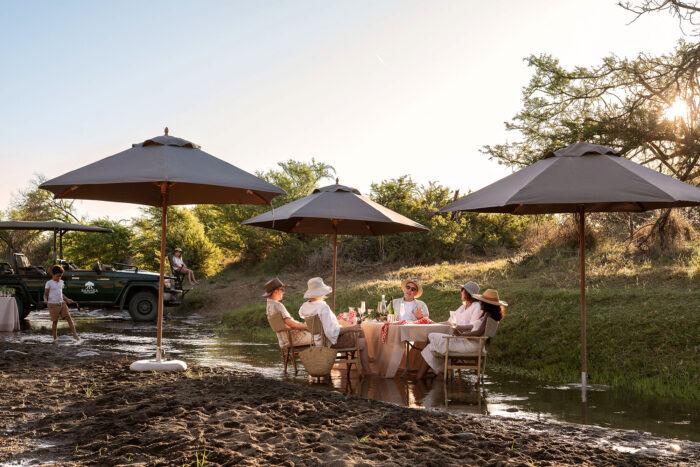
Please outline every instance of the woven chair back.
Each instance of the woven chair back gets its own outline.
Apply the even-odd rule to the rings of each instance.
[[[281,313],[273,313],[268,316],[268,321],[275,332],[281,332],[286,329],[284,320]]]
[[[322,346],[327,346],[328,340],[324,332],[323,328],[322,323],[318,315],[313,315],[306,318],[306,323],[310,332],[314,338],[311,342],[315,342],[315,336],[320,336]]]
[[[499,322],[489,317],[488,319],[487,317],[486,327],[484,332],[484,336],[489,338],[493,338],[496,334],[496,332],[498,328]]]

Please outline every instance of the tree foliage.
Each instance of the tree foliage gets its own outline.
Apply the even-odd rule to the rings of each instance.
[[[231,259],[255,261],[268,257],[272,251],[278,251],[285,244],[286,252],[297,251],[297,253],[289,255],[291,259],[299,256],[299,251],[306,250],[306,245],[316,242],[313,236],[291,236],[281,232],[242,225],[243,221],[270,210],[268,206],[236,205],[202,205],[194,207],[194,211],[199,220],[206,226],[207,235]],[[318,186],[323,179],[331,178],[335,173],[335,169],[326,163],[314,161],[306,162],[290,160],[278,163],[278,169],[255,174],[286,191],[286,195],[274,197],[272,204],[277,207],[308,195]]]
[[[115,221],[105,218],[90,221],[90,225],[113,229],[113,233],[75,232],[64,234],[64,258],[83,268],[88,268],[98,261],[109,264],[117,263],[132,264],[133,258],[131,247],[134,240],[134,235],[132,227],[124,222]]]
[[[696,186],[700,186],[700,74],[700,44],[681,40],[671,52],[657,56],[641,53],[632,58],[623,58],[613,55],[605,58],[596,66],[565,68],[551,55],[532,55],[525,59],[534,72],[522,95],[523,107],[505,127],[519,136],[516,141],[484,146],[482,151],[498,162],[509,166],[520,167],[534,163],[547,153],[575,142],[581,135],[584,140],[614,147],[627,157],[641,164]],[[696,27],[698,8],[694,3],[663,0],[645,0],[640,2],[620,2],[622,7],[639,15],[657,12],[670,12],[682,22]],[[662,246],[668,242],[666,229],[670,210],[661,214],[648,234],[639,238],[640,246],[650,244],[651,240],[658,239]],[[641,228],[646,225],[653,214],[626,215],[625,219]],[[697,218],[697,209],[688,209],[688,218]]]
[[[176,247],[181,247],[183,251],[183,257],[186,264],[204,276],[211,276],[220,270],[223,258],[220,249],[206,236],[204,227],[191,209],[181,207],[169,206],[167,213],[166,253],[171,254]],[[146,267],[152,270],[158,270],[160,249],[161,215],[160,208],[141,208],[142,215],[133,221],[134,237],[131,248],[134,254],[136,264]]]

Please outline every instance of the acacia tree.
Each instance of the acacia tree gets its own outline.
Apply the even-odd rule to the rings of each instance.
[[[507,130],[518,132],[521,137],[517,142],[484,146],[482,151],[498,162],[510,166],[522,167],[537,161],[547,152],[575,142],[581,136],[588,141],[615,147],[626,157],[691,184],[700,185],[700,142],[698,138],[700,110],[700,44],[680,40],[672,52],[658,56],[641,53],[634,58],[605,57],[599,65],[566,69],[551,55],[532,55],[525,60],[534,70],[533,77],[523,91],[523,107],[506,126]],[[668,10],[683,20],[695,25],[694,14],[698,11],[681,2],[647,0],[639,4],[624,3],[622,7],[639,14]],[[666,210],[657,220],[646,239],[659,231],[662,242],[670,210]]]

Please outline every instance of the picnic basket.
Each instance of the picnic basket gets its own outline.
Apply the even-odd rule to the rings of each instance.
[[[299,358],[306,369],[308,374],[315,377],[319,377],[329,375],[336,359],[336,350],[327,347],[317,346],[312,346],[307,349],[299,353]]]

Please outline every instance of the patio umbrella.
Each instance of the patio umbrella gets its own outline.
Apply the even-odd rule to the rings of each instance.
[[[562,149],[548,153],[539,161],[484,188],[455,201],[441,209],[442,212],[458,211],[507,213],[519,215],[549,213],[579,213],[581,329],[581,370],[584,402],[587,371],[586,342],[585,265],[585,248],[584,237],[586,212],[636,212],[662,208],[700,205],[700,189],[630,161],[608,147],[583,142],[579,142]]]
[[[168,135],[167,126],[164,135],[155,137],[138,144],[133,144],[131,148],[42,183],[39,187],[55,193],[55,198],[85,199],[122,202],[158,206],[162,209],[159,288],[158,305],[156,362],[161,362],[161,353],[164,278],[165,236],[167,225],[167,206],[189,204],[269,204],[272,198],[285,192],[281,189],[201,150],[200,146],[186,140]]]
[[[416,231],[429,230],[422,225],[383,206],[365,197],[355,188],[339,185],[336,178],[336,184],[313,190],[312,194],[250,219],[246,220],[243,224],[273,229],[286,232],[320,234],[333,234],[332,308],[335,312],[337,235],[380,235]]]

